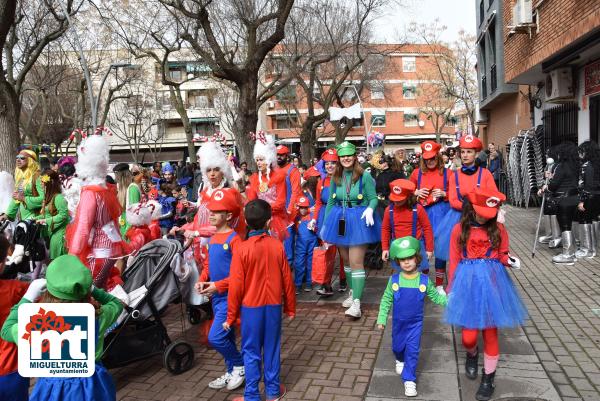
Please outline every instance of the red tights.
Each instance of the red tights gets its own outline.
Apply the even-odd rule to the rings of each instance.
[[[499,355],[498,337],[498,333],[497,328],[488,328],[482,330],[483,339],[484,347],[484,353],[489,356],[495,356]],[[462,342],[464,347],[468,350],[472,350],[476,349],[479,330],[475,329],[470,329],[462,328]]]

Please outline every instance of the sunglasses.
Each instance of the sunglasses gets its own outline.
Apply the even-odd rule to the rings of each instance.
[[[16,160],[26,160],[27,158],[26,156],[18,155],[17,157],[16,155]]]

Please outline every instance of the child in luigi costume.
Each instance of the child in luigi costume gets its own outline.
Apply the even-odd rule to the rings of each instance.
[[[396,373],[403,377],[405,388],[405,395],[409,397],[417,396],[416,383],[416,372],[419,355],[424,313],[424,302],[426,295],[436,304],[445,306],[447,302],[447,296],[438,292],[433,284],[426,275],[419,273],[418,268],[422,257],[420,251],[420,241],[410,235],[392,241],[390,248],[390,258],[400,266],[400,272],[392,275],[382,297],[377,322],[379,329],[383,330],[387,322],[387,316],[393,304],[392,327],[392,347],[396,360]]]
[[[118,299],[102,290],[93,286],[91,272],[80,261],[75,255],[63,255],[54,260],[48,267],[45,279],[34,280],[19,303],[13,307],[0,332],[1,337],[7,341],[16,343],[18,339],[18,308],[21,304],[34,302],[38,300],[43,303],[75,303],[90,302],[92,297],[100,306],[97,312],[96,364],[94,374],[90,377],[65,378],[59,377],[48,377],[38,378],[29,399],[33,401],[78,401],[82,400],[105,401],[116,400],[116,389],[112,378],[106,369],[99,361],[103,348],[104,335],[107,329],[116,321],[124,307]]]

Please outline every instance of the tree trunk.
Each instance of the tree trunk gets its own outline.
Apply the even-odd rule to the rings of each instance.
[[[335,144],[338,145],[345,141],[347,135],[352,126],[351,122],[347,122],[342,128],[340,121],[335,124]]]
[[[240,163],[246,161],[254,170],[255,164],[253,154],[254,143],[249,136],[249,132],[256,132],[258,119],[257,106],[257,90],[258,82],[255,80],[249,80],[245,84],[239,87],[239,95],[237,107],[237,118],[234,124],[234,135],[237,148],[239,152],[239,159]]]
[[[300,135],[301,151],[300,149],[302,162],[309,165],[310,161],[315,157],[316,153],[316,136],[314,126],[314,124],[311,119],[308,118],[304,121]]]
[[[169,87],[170,91],[171,99],[177,111],[181,118],[186,138],[187,147],[190,160],[190,163],[195,163],[197,159],[195,147],[193,140],[193,136],[192,127],[188,117],[186,107],[183,101],[181,94],[180,87],[171,86]]]
[[[18,98],[12,86],[4,80],[0,80],[0,171],[5,171],[13,173],[15,166],[15,154],[20,143],[19,126],[19,120],[20,106]]]

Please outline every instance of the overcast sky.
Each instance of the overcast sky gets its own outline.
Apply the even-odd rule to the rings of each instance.
[[[471,34],[475,34],[476,19],[475,0],[402,0],[408,6],[404,7],[395,7],[390,9],[389,13],[376,21],[377,41],[391,43],[398,41],[408,24],[413,21],[420,23],[425,23],[433,21],[437,18],[448,28],[446,41],[451,42],[456,36],[458,31],[462,28]]]

